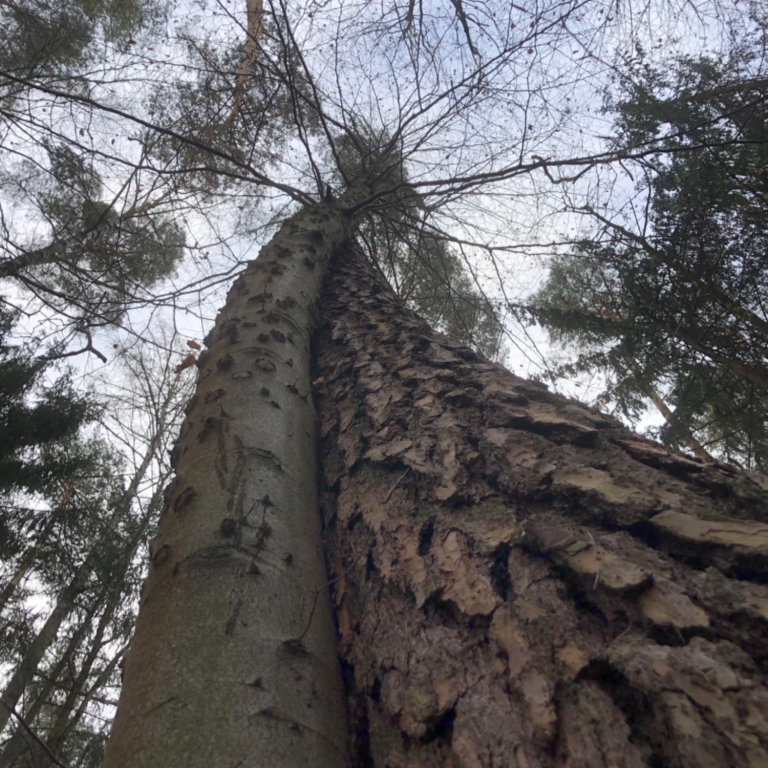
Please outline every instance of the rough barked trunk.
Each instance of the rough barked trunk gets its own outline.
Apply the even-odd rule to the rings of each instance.
[[[126,659],[124,685],[103,768],[255,768],[259,766],[337,768],[345,763],[346,729],[334,631],[325,586],[327,581],[317,510],[316,419],[311,394],[309,337],[325,269],[332,251],[347,239],[351,220],[338,208],[329,205],[303,210],[287,222],[234,284],[198,362],[200,379],[172,459],[176,469],[151,553],[150,573],[144,585],[136,632]]]
[[[625,430],[617,421],[512,374],[432,330],[399,303],[369,262],[351,245],[337,258],[324,290],[316,349],[321,423],[322,509],[354,735],[356,765],[383,768],[520,766],[718,768],[768,765],[768,586],[767,479],[681,456]]]

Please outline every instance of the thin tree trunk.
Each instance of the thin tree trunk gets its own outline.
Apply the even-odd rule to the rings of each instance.
[[[105,529],[59,597],[53,610],[43,626],[26,651],[0,696],[0,733],[5,728],[15,708],[25,689],[32,680],[47,650],[55,640],[61,626],[74,608],[76,599],[84,589],[92,570],[91,561],[93,555],[99,552],[113,534],[113,529],[126,515],[142,481],[155,456],[165,424],[166,414],[162,413],[159,419],[157,432],[150,441],[142,461],[126,490],[116,504],[113,513],[105,523]]]
[[[57,751],[52,749],[45,740],[34,741],[23,728],[19,729],[23,735],[15,752],[11,753],[11,759],[15,762],[0,762],[3,768],[47,768],[55,766],[67,765],[66,758],[57,758]],[[81,720],[89,703],[93,700],[104,686],[108,684],[127,649],[126,645],[117,651],[113,657],[98,675],[87,692],[82,694],[82,698],[78,706],[75,710],[68,713],[67,723],[62,731],[60,741],[66,740]]]
[[[139,529],[125,551],[119,573],[114,575],[108,598],[86,656],[50,732],[45,740],[46,744],[52,753],[58,754],[61,749],[66,732],[71,728],[72,715],[77,699],[83,697],[83,690],[93,667],[104,644],[104,635],[111,622],[121,599],[126,578],[132,562],[150,524],[162,503],[162,484],[159,484],[155,494],[149,502]],[[91,694],[98,689],[92,688]]]
[[[315,458],[316,430],[311,390],[309,337],[323,274],[332,252],[346,239],[351,221],[339,208],[324,206],[303,210],[290,219],[233,286],[198,362],[201,377],[173,454],[177,475],[167,492],[133,640],[126,658],[124,685],[103,768],[226,768],[263,766],[337,768],[345,763],[346,736],[334,632],[325,589],[326,575],[319,536]]]
[[[27,649],[2,693],[0,697],[0,732],[4,729],[12,715],[12,709],[15,708],[26,688],[32,680],[45,653],[55,640],[60,627],[75,606],[75,601],[85,587],[91,568],[88,562],[79,567],[73,578],[59,597],[53,610],[43,626]]]
[[[642,381],[640,377],[642,376],[634,360],[627,355],[624,355],[626,361],[630,368],[634,373],[639,386],[644,393],[652,402],[659,412],[669,424],[673,424],[684,431],[684,439],[686,443],[695,456],[705,462],[711,462],[715,461],[714,459],[691,433],[689,429],[678,420],[674,412],[668,407],[663,399],[651,385]]]
[[[702,343],[681,327],[671,328],[665,329],[669,334],[681,341],[690,348],[698,352],[718,364],[731,369],[735,374],[744,378],[752,383],[764,392],[768,393],[768,371],[761,365],[748,365],[729,356],[721,354],[714,349]]]
[[[46,541],[63,510],[62,507],[57,507],[51,514],[42,531],[39,535],[35,544],[27,549],[22,556],[13,575],[0,593],[0,614],[4,610],[7,604],[12,597],[18,586],[34,564],[38,551],[42,543]]]
[[[722,465],[702,465],[628,431],[615,420],[514,375],[434,331],[402,305],[356,248],[341,252],[325,288],[316,348],[322,430],[322,509],[328,533],[329,558],[356,743],[355,766],[460,767],[521,766],[718,768],[768,765],[768,586],[768,524],[761,522],[768,507],[768,478],[750,479]]]
[[[144,205],[133,207],[123,213],[116,218],[108,218],[105,211],[93,224],[70,236],[57,239],[42,247],[24,252],[17,256],[0,262],[0,278],[12,277],[32,267],[64,261],[69,258],[73,250],[86,246],[89,238],[100,237],[106,233],[113,232],[120,233],[130,221],[148,213],[163,201],[167,195],[164,195],[157,199]]]
[[[58,681],[65,667],[73,656],[90,626],[90,622],[102,603],[102,598],[93,601],[80,625],[72,636],[64,652],[34,700],[23,712],[24,721],[30,727],[34,726],[35,720],[45,704],[49,702],[49,698]],[[39,744],[32,739],[23,727],[17,725],[12,737],[7,741],[0,757],[0,765],[4,768],[15,766],[25,753],[40,750]]]
[[[765,92],[768,88],[768,79],[764,78],[748,79],[743,82],[729,84],[700,92],[686,95],[685,99],[689,102],[702,103],[711,102],[713,99],[735,93],[748,93],[752,91],[758,91]],[[660,102],[661,105],[680,106],[681,99],[671,99],[667,101]]]
[[[729,356],[721,354],[716,350],[702,343],[686,330],[679,326],[668,325],[660,320],[655,322],[653,327],[661,330],[672,338],[676,338],[689,348],[699,353],[718,365],[728,368],[738,376],[746,379],[763,391],[768,392],[768,369],[761,365],[751,365]],[[610,323],[609,327],[629,334],[642,332],[643,326],[621,316],[596,314],[577,309],[568,309],[567,312],[586,318]],[[534,308],[533,313],[536,317],[541,308]],[[531,311],[527,305],[521,305],[524,310]],[[559,312],[562,310],[553,310]]]
[[[162,492],[158,490],[156,494],[150,501],[141,527],[127,548],[119,575],[110,587],[108,596],[95,634],[89,645],[89,650],[72,685],[48,734],[42,739],[52,754],[58,754],[68,733],[80,720],[87,703],[111,675],[114,667],[122,656],[122,650],[107,666],[108,672],[102,672],[97,680],[87,693],[83,695],[83,688],[93,665],[103,646],[103,637],[119,603],[127,572],[148,527],[162,501]],[[0,757],[0,765],[11,766],[18,760],[23,749],[27,748],[36,756],[32,762],[36,765],[48,765],[50,760],[37,743],[30,743],[23,729],[18,729]],[[63,656],[57,671],[47,687],[46,698],[70,655],[69,649]],[[95,610],[90,612],[76,636],[78,645],[89,625]],[[39,707],[25,715],[25,721],[30,727],[39,711]],[[79,707],[75,708],[75,702],[82,697]]]
[[[672,410],[668,407],[664,401],[658,394],[653,387],[645,386],[648,396],[658,410],[668,423],[682,426]],[[714,459],[691,433],[686,427],[686,432],[684,439],[686,443],[695,456],[705,462],[712,462]]]
[[[61,735],[61,741],[67,739],[74,728],[76,728],[85,713],[85,710],[90,701],[94,699],[100,690],[109,682],[127,650],[127,645],[118,651],[99,674],[90,689],[83,695],[80,703],[74,713],[69,719]],[[50,759],[45,765],[52,765]]]
[[[256,63],[263,26],[263,0],[247,0],[246,4],[247,16],[245,50],[243,59],[238,69],[235,84],[233,105],[227,118],[220,129],[228,129],[233,125],[243,103],[245,94],[245,84]]]
[[[746,308],[733,301],[725,292],[714,283],[705,282],[697,272],[686,264],[672,257],[662,249],[655,248],[644,236],[638,235],[633,232],[603,216],[594,210],[589,210],[590,214],[616,232],[620,233],[629,240],[643,249],[651,258],[673,270],[677,275],[700,292],[708,296],[724,310],[748,324],[762,334],[764,338],[768,338],[768,321]]]

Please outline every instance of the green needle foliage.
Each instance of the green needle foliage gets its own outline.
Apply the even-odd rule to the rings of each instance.
[[[633,149],[657,146],[673,153],[648,155],[639,164],[642,173],[637,190],[648,197],[647,216],[638,226],[591,211],[600,226],[597,238],[582,242],[554,262],[548,279],[530,307],[533,316],[548,328],[554,340],[577,351],[575,357],[559,369],[562,376],[599,371],[605,384],[600,400],[611,401],[632,421],[639,417],[653,391],[663,393],[675,413],[659,434],[666,443],[683,448],[692,435],[712,454],[749,469],[768,465],[768,162],[768,78],[756,55],[764,45],[765,29],[760,39],[748,41],[724,64],[707,58],[684,58],[664,72],[642,66],[611,107],[617,113],[618,147]]]
[[[15,0],[0,5],[3,34],[0,38],[0,68],[24,77],[43,74],[57,77],[73,75],[97,53],[91,45],[100,39],[124,48],[131,44],[131,36],[160,16],[161,5],[147,0]]]
[[[358,126],[356,133],[349,133],[337,142],[340,171],[348,179],[373,178],[381,190],[393,190],[394,194],[382,198],[381,207],[373,209],[360,227],[361,239],[369,254],[378,264],[398,295],[433,326],[455,339],[473,347],[490,358],[497,358],[501,347],[502,327],[496,309],[477,286],[468,269],[449,240],[438,236],[428,227],[429,214],[421,197],[409,182],[403,155],[389,137],[369,127],[362,129]]]
[[[67,376],[62,376],[50,384],[43,384],[46,364],[27,355],[20,349],[9,344],[6,339],[13,323],[13,316],[6,310],[0,309],[0,503],[14,493],[48,494],[64,480],[87,466],[90,461],[76,451],[69,450],[83,425],[96,416],[96,409],[80,394],[75,393]],[[3,514],[3,520],[7,522],[9,517]]]

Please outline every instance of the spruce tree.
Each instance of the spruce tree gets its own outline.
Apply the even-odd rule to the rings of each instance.
[[[633,421],[644,412],[651,389],[663,392],[674,413],[658,434],[667,444],[687,450],[692,437],[712,453],[747,469],[763,468],[768,457],[768,415],[766,411],[768,326],[765,320],[768,212],[768,81],[750,65],[765,36],[745,42],[729,61],[719,63],[707,58],[684,58],[664,73],[649,67],[627,81],[611,108],[617,113],[617,145],[642,147],[661,135],[659,145],[672,153],[653,152],[637,163],[643,179],[638,190],[648,198],[647,217],[634,224],[596,210],[586,213],[596,223],[596,235],[555,260],[546,283],[528,309],[550,332],[553,339],[573,350],[576,357],[559,368],[563,376],[599,371],[605,379],[599,398],[612,404]]]

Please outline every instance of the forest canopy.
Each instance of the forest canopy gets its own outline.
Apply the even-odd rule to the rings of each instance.
[[[766,305],[768,197],[766,96],[768,81],[755,61],[766,43],[764,37],[746,42],[723,64],[708,57],[680,59],[663,72],[639,61],[637,78],[627,83],[605,110],[614,116],[618,146],[642,146],[660,135],[669,154],[654,153],[640,162],[636,181],[637,199],[613,218],[599,209],[584,212],[593,221],[594,235],[555,260],[545,284],[532,299],[531,313],[550,329],[553,338],[578,353],[557,370],[563,376],[600,371],[604,381],[600,401],[613,404],[631,421],[637,421],[651,397],[668,401],[670,414],[658,433],[663,442],[684,450],[697,449],[746,468],[762,468],[768,458],[766,399]]]

